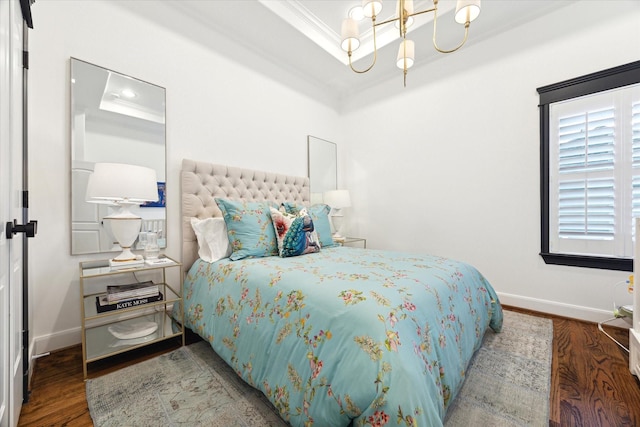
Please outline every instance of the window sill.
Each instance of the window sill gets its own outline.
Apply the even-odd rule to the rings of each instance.
[[[572,255],[566,254],[544,253],[540,253],[546,264],[550,264],[559,265],[602,269],[633,272],[633,259],[621,258],[613,258],[590,256]]]

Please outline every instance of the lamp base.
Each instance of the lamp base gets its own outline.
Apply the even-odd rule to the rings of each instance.
[[[109,260],[109,264],[111,268],[122,268],[134,266],[143,265],[145,261],[141,255],[136,255],[134,259],[124,260],[118,260],[115,258]]]
[[[331,223],[334,232],[332,236],[333,240],[339,242],[340,240],[344,241],[344,237],[342,234],[344,226],[344,217],[338,209],[338,213],[331,215]]]

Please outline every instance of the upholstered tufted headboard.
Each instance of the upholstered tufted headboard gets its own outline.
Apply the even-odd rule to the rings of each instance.
[[[198,246],[196,237],[191,226],[191,217],[199,218],[218,217],[222,215],[214,199],[218,197],[252,201],[273,201],[279,204],[285,201],[308,204],[310,199],[309,178],[305,177],[290,176],[279,174],[214,164],[192,160],[184,159],[182,163],[181,182],[182,201],[181,206],[182,230],[182,261],[186,273],[198,256]]]

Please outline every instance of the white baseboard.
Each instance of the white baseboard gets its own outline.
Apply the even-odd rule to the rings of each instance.
[[[531,310],[581,320],[597,323],[606,321],[613,318],[613,311],[604,310],[546,300],[498,292],[499,299],[502,304]],[[607,323],[607,325],[628,328],[630,327],[629,323],[624,319],[617,319]]]
[[[34,354],[30,357],[36,357],[41,354],[64,348],[70,347],[76,345],[81,344],[81,328],[77,327],[47,335],[36,337],[34,339]]]
[[[31,340],[29,347],[28,355],[29,359],[29,367],[28,378],[29,388],[30,390],[31,381],[33,373],[34,366],[33,359],[34,361],[35,344],[35,340]]]
[[[634,329],[630,329],[630,353],[629,366],[631,373],[635,375],[640,379],[640,333]]]
[[[596,323],[611,319],[614,314],[610,311],[575,305],[505,293],[497,292],[502,304],[565,317],[578,319]],[[80,344],[81,342],[81,327],[70,329],[43,336],[35,337],[32,353],[36,355]],[[623,319],[619,319],[607,323],[608,325],[629,328],[629,324]]]

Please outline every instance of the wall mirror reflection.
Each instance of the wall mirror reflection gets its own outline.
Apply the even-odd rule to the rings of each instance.
[[[322,195],[326,191],[337,189],[337,146],[335,143],[309,135],[308,138],[308,170],[310,181],[311,203],[323,203]]]
[[[121,251],[108,227],[108,221],[101,220],[117,207],[85,202],[88,179],[96,163],[102,162],[131,164],[153,168],[158,176],[159,201],[135,208],[138,215],[142,217],[142,232],[157,232],[159,247],[166,247],[166,201],[165,186],[166,164],[165,111],[165,88],[98,66],[71,57],[71,254],[82,254]],[[134,249],[143,249],[140,238],[134,245]]]

